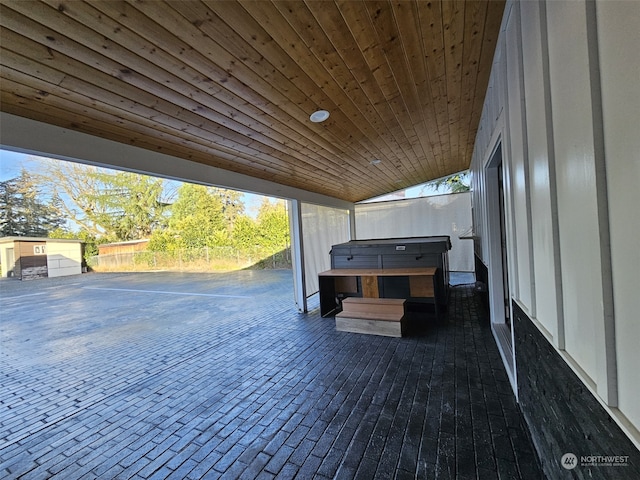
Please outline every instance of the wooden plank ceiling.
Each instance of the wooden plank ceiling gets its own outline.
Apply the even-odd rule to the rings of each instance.
[[[358,201],[468,169],[504,6],[504,1],[348,0],[320,1],[146,1],[1,0],[1,109],[9,113],[346,200]],[[308,116],[317,109],[330,111],[330,118],[324,123],[311,123]]]

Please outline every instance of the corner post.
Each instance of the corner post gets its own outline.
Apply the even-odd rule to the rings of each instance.
[[[292,265],[294,280],[294,298],[299,312],[306,313],[308,310],[306,294],[306,283],[304,263],[304,251],[302,229],[302,220],[301,201],[294,199],[289,201],[289,213],[290,231],[292,255]]]

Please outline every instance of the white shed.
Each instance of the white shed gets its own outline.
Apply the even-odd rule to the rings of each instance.
[[[36,278],[65,276],[78,274],[82,273],[82,241],[73,239],[61,239],[26,237],[2,237],[0,241],[0,261],[3,277],[15,277],[22,280]]]

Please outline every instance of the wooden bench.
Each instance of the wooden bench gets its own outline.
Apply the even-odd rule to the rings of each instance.
[[[336,330],[340,331],[398,337],[402,337],[406,327],[405,320],[404,299],[377,298],[365,297],[350,297],[344,299],[342,303],[343,311],[335,315]]]

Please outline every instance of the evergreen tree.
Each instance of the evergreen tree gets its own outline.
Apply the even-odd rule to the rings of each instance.
[[[0,182],[0,236],[20,236],[47,237],[49,232],[63,226],[65,221],[57,215],[56,209],[51,202],[45,203],[31,175],[24,168],[19,177]]]
[[[164,213],[168,205],[161,200],[163,192],[163,180],[129,172],[104,172],[98,171],[93,174],[101,187],[87,195],[95,210],[89,213],[97,223],[119,241],[135,240],[150,237],[154,230],[166,224]]]

